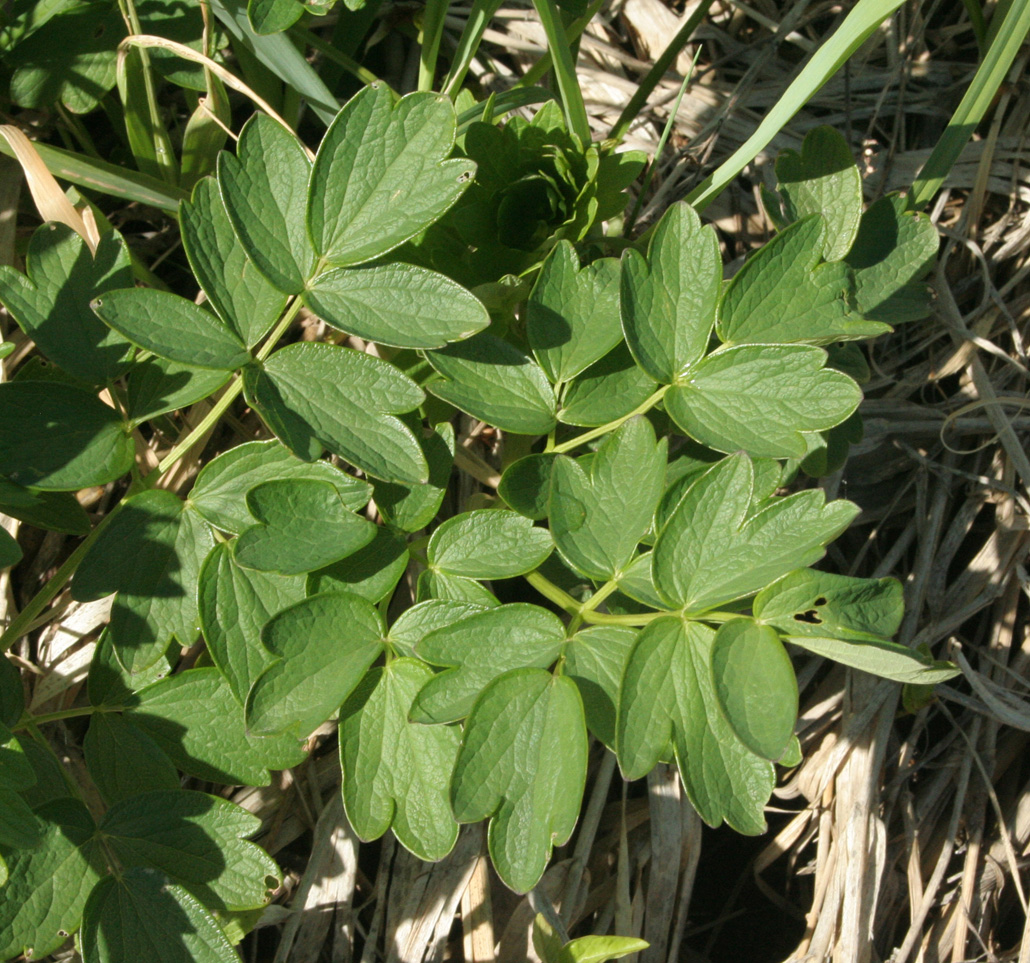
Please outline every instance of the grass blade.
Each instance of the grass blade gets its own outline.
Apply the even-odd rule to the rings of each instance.
[[[768,112],[752,136],[689,194],[687,200],[700,212],[736,177],[825,83],[830,79],[881,23],[903,4],[905,0],[858,0],[839,28],[813,55],[779,100]]]
[[[453,100],[458,94],[472,61],[476,54],[487,26],[501,5],[501,0],[474,0],[468,19],[460,37],[449,74],[443,86],[443,92]]]
[[[556,3],[552,0],[533,0],[535,8],[541,21],[552,57],[554,73],[562,100],[569,130],[577,136],[584,145],[589,145],[592,139],[590,126],[577,76],[571,49]]]
[[[244,0],[211,0],[211,9],[233,37],[248,47],[259,61],[307,101],[313,112],[328,126],[339,110],[339,104],[316,72],[285,34],[257,35],[250,26]]]
[[[1000,29],[996,31],[984,58],[963,98],[914,183],[908,202],[909,210],[922,210],[936,193],[993,101],[1030,29],[1030,0],[1015,0],[1007,11]]]
[[[436,66],[446,15],[450,0],[427,0],[420,35],[421,48],[418,87],[418,91],[432,91],[435,79]]]

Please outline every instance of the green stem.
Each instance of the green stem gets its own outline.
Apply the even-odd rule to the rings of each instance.
[[[567,593],[544,576],[538,571],[534,571],[523,576],[538,592],[573,616],[578,615],[580,608],[580,603]]]
[[[662,386],[640,405],[627,414],[606,424],[586,432],[560,444],[547,448],[545,452],[552,452],[558,454],[572,450],[619,427],[634,416],[645,413],[661,401],[670,386]]]
[[[594,592],[592,596],[579,606],[579,610],[574,616],[568,627],[568,632],[570,636],[576,631],[581,623],[609,596],[618,588],[618,581],[612,578]]]
[[[369,84],[377,82],[379,78],[352,58],[338,49],[311,30],[298,26],[290,27],[289,33],[292,37],[313,48],[318,51],[327,59],[350,73],[364,84]]]
[[[554,73],[562,99],[569,130],[577,136],[585,148],[592,142],[592,135],[586,110],[578,80],[569,42],[554,0],[533,0],[537,12],[545,33],[554,64]]]
[[[67,719],[91,715],[98,712],[121,711],[122,706],[96,706],[91,705],[72,708],[35,716],[26,713],[13,728],[13,732],[40,726],[46,723]]]

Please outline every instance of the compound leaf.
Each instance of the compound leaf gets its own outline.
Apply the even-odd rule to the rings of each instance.
[[[9,788],[0,788],[0,859],[2,859],[2,851],[33,848],[41,842],[44,828],[22,796]]]
[[[516,347],[484,331],[472,338],[427,354],[427,360],[443,378],[427,383],[428,390],[438,397],[502,430],[520,434],[545,434],[555,426],[557,405],[553,390],[542,368]]]
[[[539,667],[510,670],[489,684],[477,700],[468,719],[451,782],[451,801],[458,822],[475,822],[489,817],[488,844],[494,867],[506,885],[520,894],[529,891],[541,878],[554,844],[561,845],[570,837],[579,814],[586,773],[588,743],[582,704],[576,685],[568,678],[554,676]]]
[[[229,371],[222,369],[199,368],[154,356],[134,364],[127,376],[127,417],[135,425],[169,412],[185,408],[209,396],[226,384],[231,376]]]
[[[857,641],[889,638],[897,632],[904,614],[904,601],[901,583],[893,578],[869,579],[852,577],[805,569],[790,573],[757,594],[752,607],[755,618],[787,635],[838,638]]]
[[[595,626],[576,632],[565,651],[565,675],[575,682],[582,698],[588,730],[609,748],[614,750],[617,709],[620,685],[626,663],[636,641],[638,630],[620,626]]]
[[[0,384],[0,473],[19,485],[51,491],[74,491],[115,481],[131,469],[134,459],[134,444],[127,425],[117,412],[88,391],[58,382],[16,381]]]
[[[727,344],[784,343],[822,344],[873,337],[890,329],[887,325],[850,313],[851,281],[848,266],[838,262],[817,266],[823,246],[824,221],[819,215],[813,215],[789,226],[750,257],[730,283],[719,306],[718,335]]]
[[[600,359],[622,340],[619,301],[620,264],[613,258],[599,259],[580,269],[578,256],[571,242],[563,239],[545,261],[526,306],[526,334],[536,359],[553,383],[566,382]]]
[[[489,509],[481,509],[454,516],[436,528],[427,545],[427,558],[430,568],[451,575],[472,577],[478,579],[503,579],[523,574],[537,568],[553,550],[553,541],[547,529],[535,527],[531,520],[513,511]]]
[[[267,738],[248,733],[245,725],[244,710],[235,699],[227,683],[215,667],[191,669],[154,683],[140,690],[133,704],[126,708],[125,717],[149,735],[180,769],[199,778],[230,785],[268,785],[270,769],[279,770],[297,765],[304,757],[297,739],[287,735]]]
[[[0,267],[0,301],[25,333],[48,358],[69,374],[88,383],[103,384],[123,373],[131,358],[132,346],[95,316],[89,306],[92,300],[110,289],[132,286],[133,278],[130,257],[124,241],[117,232],[109,232],[100,239],[95,255],[77,233],[64,224],[49,223],[37,228],[29,242],[25,275],[6,265]]]
[[[741,345],[713,353],[692,369],[686,382],[672,386],[665,396],[666,411],[688,435],[705,445],[727,453],[742,449],[757,457],[766,456],[776,458],[801,457],[808,453],[804,433],[826,430],[846,420],[856,409],[863,395],[855,382],[844,373],[824,367],[827,355],[821,348],[802,345]]]
[[[262,633],[263,642],[276,660],[255,682],[248,699],[247,716],[249,730],[259,733],[281,732],[288,729],[300,737],[307,737],[347,698],[383,649],[384,628],[377,609],[364,598],[347,592],[326,592],[306,599],[280,612],[269,621]]]
[[[844,531],[858,512],[857,506],[842,499],[826,505],[822,490],[808,490],[767,502],[753,513],[754,467],[748,455],[741,453],[723,459],[698,479],[684,494],[655,541],[652,570],[656,589],[670,604],[682,607],[687,613],[697,613],[759,590],[800,565],[809,565],[823,556],[826,545]]]
[[[571,382],[564,394],[557,418],[566,424],[584,427],[596,427],[626,416],[647,400],[655,391],[657,384],[634,360],[624,341],[599,361],[592,365]]]
[[[448,98],[427,92],[409,94],[395,103],[388,86],[376,83],[361,90],[338,113],[322,141],[313,168],[307,218],[318,253],[332,265],[352,265],[369,261],[399,246],[438,219],[463,194],[475,170],[475,164],[464,158],[446,160],[454,143],[456,120],[453,106]]]
[[[432,670],[414,659],[401,658],[369,673],[340,709],[340,755],[343,774],[343,796],[348,818],[360,838],[367,840],[377,839],[391,826],[400,843],[424,861],[442,859],[453,847],[459,831],[450,810],[447,786],[459,745],[458,729],[447,726],[423,726],[407,721],[415,695],[433,675]]]
[[[221,153],[218,163],[218,183],[229,218],[250,259],[271,284],[285,294],[299,294],[312,275],[315,265],[315,254],[304,217],[311,166],[304,148],[296,136],[265,114],[258,111],[242,128],[235,155]]]
[[[200,622],[210,656],[227,681],[237,701],[244,706],[252,685],[274,658],[261,641],[261,631],[272,616],[305,598],[305,579],[284,577],[238,566],[230,542],[221,542],[211,550],[199,573],[198,598]]]
[[[775,166],[779,189],[785,201],[785,215],[792,222],[814,214],[821,215],[821,256],[826,261],[839,261],[849,252],[858,232],[863,204],[861,177],[847,142],[837,129],[824,125],[812,129],[805,136],[801,151],[785,150],[777,158]]]
[[[374,500],[384,519],[392,526],[406,532],[415,532],[429,525],[436,516],[450,482],[454,459],[455,434],[453,426],[448,422],[440,422],[429,433],[419,429],[414,432],[428,465],[428,481],[415,485],[380,481],[374,482]]]
[[[208,462],[200,471],[190,495],[190,502],[199,514],[220,530],[239,535],[255,521],[246,507],[246,496],[256,485],[275,480],[312,480],[328,482],[336,489],[345,507],[354,512],[368,503],[372,486],[323,461],[302,461],[275,439],[267,441],[248,442],[230,449]]]
[[[251,260],[233,227],[214,178],[204,178],[195,186],[191,199],[180,205],[180,224],[183,246],[192,269],[211,305],[222,319],[236,331],[248,347],[253,346],[272,326],[286,305],[286,295],[271,284]]]
[[[646,259],[634,250],[627,251],[623,259],[621,294],[622,322],[629,348],[640,367],[653,379],[664,384],[674,383],[689,366],[700,360],[707,348],[721,288],[722,267],[717,238],[711,226],[702,227],[697,213],[686,203],[678,203],[668,210],[655,229]]]
[[[107,292],[92,301],[91,307],[102,320],[129,340],[163,358],[196,367],[232,371],[250,362],[250,355],[239,335],[217,316],[188,300],[172,293],[153,289],[132,288]]]
[[[426,723],[452,722],[465,717],[479,694],[488,683],[507,670],[526,667],[544,668],[552,664],[561,652],[566,637],[565,628],[557,616],[540,607],[525,603],[512,603],[472,614],[426,634],[416,646],[416,655],[430,664],[447,668],[427,682],[414,701],[410,714],[414,721]]]
[[[160,789],[179,791],[180,780],[174,765],[168,757],[147,734],[123,718],[121,714],[110,712],[97,712],[92,715],[89,728],[82,744],[87,768],[102,797],[109,805],[151,790]]]
[[[308,461],[317,459],[325,447],[374,477],[389,481],[421,485],[429,479],[427,462],[415,434],[395,415],[415,409],[425,397],[418,385],[387,362],[356,350],[322,343],[298,343],[278,350],[261,367],[251,366],[244,371],[244,384],[247,398],[278,437],[298,457]]]
[[[856,669],[897,682],[916,685],[934,685],[960,675],[960,671],[953,663],[929,658],[906,646],[886,640],[868,640],[860,641],[807,636],[784,636],[785,641],[798,647]]]
[[[269,878],[278,884],[280,875],[277,865],[261,848],[245,839],[260,830],[260,819],[230,801],[204,793],[176,788],[149,791],[117,802],[104,815],[99,824],[100,833],[123,866],[158,869],[173,881],[186,886],[207,905],[223,910],[242,910],[265,906],[270,895]]]
[[[0,958],[10,959],[24,953],[28,958],[42,959],[60,947],[78,927],[87,897],[103,870],[103,862],[91,842],[96,827],[86,807],[76,800],[65,798],[42,805],[36,811],[36,816],[45,827],[41,840],[35,848],[2,853],[9,875],[0,900]]]
[[[304,300],[315,313],[330,325],[363,339],[391,346],[416,349],[440,348],[449,343],[470,337],[488,326],[490,319],[485,307],[473,294],[443,274],[408,264],[396,263],[361,269],[335,269],[320,274],[305,293]]]
[[[378,526],[372,540],[359,550],[328,567],[311,573],[307,579],[308,594],[316,594],[323,591],[348,591],[376,604],[392,592],[407,568],[409,557],[406,539],[386,526]]]
[[[240,566],[287,575],[298,575],[319,569],[352,554],[372,540],[377,530],[374,523],[348,510],[335,487],[328,481],[308,479],[279,479],[259,484],[249,491],[246,499],[248,508],[257,523],[244,531],[236,541],[235,558]]]
[[[38,491],[18,485],[0,476],[0,512],[39,528],[75,535],[88,535],[92,527],[90,518],[73,494],[66,492],[52,492]]]
[[[633,556],[639,542],[651,527],[655,509],[663,492],[666,459],[666,441],[656,443],[654,431],[647,418],[637,417],[626,422],[609,437],[590,461],[588,471],[571,458],[559,457],[553,465],[549,506],[550,524],[558,551],[575,570],[588,577],[606,580],[617,576]]]
[[[745,618],[730,620],[719,627],[712,647],[711,662],[715,695],[728,723],[741,742],[756,755],[774,761],[781,757],[791,741],[798,710],[798,686],[790,658],[774,629]]]
[[[765,832],[764,807],[776,782],[772,764],[749,751],[738,739],[719,709],[712,683],[710,659],[716,632],[704,625],[666,616],[644,626],[628,659],[620,690],[616,736],[618,756],[623,775],[630,780],[643,777],[663,758],[675,757],[689,800],[707,824],[716,827],[724,821],[739,832],[753,836]]]
[[[873,203],[863,215],[855,243],[845,259],[854,272],[856,306],[864,317],[892,325],[927,317],[931,311],[930,288],[923,280],[935,264],[939,243],[936,227],[926,214],[906,211],[906,198],[891,194]]]
[[[164,963],[238,963],[239,959],[219,924],[190,892],[169,880],[159,871],[142,867],[132,867],[119,877],[107,876],[94,888],[85,907],[81,940],[84,963],[121,963],[125,960],[146,958]]]

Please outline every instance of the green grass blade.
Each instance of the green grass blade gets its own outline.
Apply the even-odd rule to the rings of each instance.
[[[447,11],[451,0],[428,0],[424,12],[420,39],[421,43],[418,91],[432,91],[435,80],[436,66]]]
[[[181,200],[187,199],[187,193],[160,180],[99,160],[83,156],[73,152],[39,143],[33,144],[49,171],[56,177],[69,182],[81,188],[100,192],[126,201],[135,202],[176,214]],[[14,158],[14,153],[5,139],[0,138],[0,153]]]
[[[592,0],[583,16],[576,19],[566,27],[566,38],[570,47],[577,42],[589,23],[608,0]],[[551,68],[552,60],[550,51],[546,51],[539,59],[519,80],[517,86],[534,86]]]
[[[457,96],[471,63],[477,52],[487,26],[501,5],[501,0],[474,0],[468,19],[460,37],[449,74],[443,86],[443,92],[452,100]]]
[[[314,69],[285,34],[275,34],[264,36],[257,35],[250,26],[244,0],[211,0],[211,9],[232,36],[247,46],[264,65],[306,100],[314,113],[328,126],[339,110],[339,104]]]
[[[576,72],[570,44],[555,0],[532,0],[544,30],[553,61],[553,69],[563,104],[569,130],[577,136],[585,146],[593,139]]]
[[[613,127],[609,136],[617,142],[621,142],[631,124],[643,110],[649,98],[665,74],[672,66],[681,51],[708,12],[713,0],[703,0],[680,29],[641,82]]]
[[[552,91],[539,87],[515,87],[493,96],[491,121],[495,121],[500,117],[514,110],[556,99]],[[459,135],[471,124],[483,118],[485,103],[479,103],[474,107],[460,113],[457,118]]]
[[[302,43],[319,51],[329,61],[350,73],[364,84],[376,83],[379,78],[373,73],[360,65],[357,61],[307,28],[296,25],[289,30],[290,35]]]
[[[996,32],[984,58],[963,98],[914,183],[908,202],[909,210],[922,210],[935,195],[990,106],[998,90],[1004,81],[1019,49],[1030,32],[1030,0],[1015,0],[1007,11],[1000,29]]]
[[[894,13],[905,0],[858,0],[839,28],[813,55],[779,100],[768,112],[753,135],[687,196],[687,200],[699,211],[704,209],[755,157],[808,101],[843,65],[883,21]]]

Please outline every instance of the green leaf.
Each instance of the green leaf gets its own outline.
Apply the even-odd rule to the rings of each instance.
[[[939,242],[936,227],[927,215],[905,211],[906,199],[897,195],[889,195],[873,203],[863,215],[855,242],[845,261],[854,270],[855,302],[858,310],[867,318],[893,325],[927,317],[931,309],[930,288],[923,280],[932,269],[937,257]]]
[[[846,139],[838,130],[829,126],[820,126],[810,130],[805,136],[800,154],[792,150],[784,150],[776,160],[775,167],[779,189],[785,202],[785,215],[792,222],[814,214],[821,214],[821,257],[827,261],[839,261],[849,252],[857,234],[863,206],[861,177]]]
[[[117,802],[104,815],[98,826],[105,842],[123,866],[158,869],[174,882],[185,886],[207,906],[224,910],[241,910],[265,906],[270,894],[269,879],[278,884],[280,875],[277,865],[260,847],[246,840],[261,828],[261,819],[221,797],[177,788],[146,792]]]
[[[275,480],[312,480],[328,482],[334,486],[346,508],[355,512],[366,505],[372,492],[369,484],[349,475],[325,461],[303,462],[276,440],[243,443],[224,452],[206,464],[199,473],[190,496],[190,504],[210,523],[223,531],[239,534],[253,524],[253,518],[246,508],[246,496],[256,485]]]
[[[309,461],[316,459],[325,447],[373,476],[387,481],[420,484],[428,480],[428,467],[417,437],[396,415],[416,408],[425,397],[418,386],[389,363],[352,349],[318,343],[299,343],[283,348],[272,355],[262,367],[250,366],[243,373],[247,398],[278,437],[296,456]]]
[[[434,395],[498,428],[520,434],[546,434],[556,425],[556,401],[553,390],[542,368],[516,347],[488,333],[481,333],[473,338],[427,354],[427,360],[444,379],[430,382],[426,386]]]
[[[506,468],[497,489],[498,494],[512,509],[533,520],[540,520],[547,517],[549,509],[548,501],[550,490],[553,464],[557,456],[552,453],[535,453],[520,459]]]
[[[45,804],[35,814],[45,827],[41,842],[33,849],[2,853],[8,867],[9,877],[0,900],[0,958],[7,960],[22,954],[32,959],[42,959],[60,947],[78,927],[87,897],[103,870],[103,862],[91,842],[95,827],[91,816],[82,803],[68,798]]]
[[[295,135],[261,112],[253,115],[241,130],[236,157],[222,152],[218,162],[218,181],[222,198],[233,227],[249,258],[272,285],[287,294],[300,294],[315,269],[315,255],[304,217],[311,166],[303,146]]]
[[[622,323],[630,350],[640,367],[654,380],[667,384],[675,382],[692,365],[701,359],[707,348],[722,282],[722,267],[717,238],[711,226],[702,227],[698,215],[690,206],[681,203],[670,207],[655,229],[646,260],[634,250],[627,251],[623,259],[621,298]]]
[[[209,527],[175,495],[165,490],[147,490],[127,499],[81,561],[72,585],[73,598],[86,602],[118,592],[111,614],[110,635],[119,659],[130,672],[147,668],[163,655],[173,637],[183,645],[190,645],[198,633],[198,614],[195,588],[201,564],[215,541]]]
[[[35,774],[20,744],[6,725],[0,723],[0,784],[3,788],[17,791],[28,788],[34,784],[36,780]]]
[[[205,178],[195,186],[191,200],[180,205],[180,224],[183,246],[194,274],[212,306],[221,318],[237,332],[247,346],[254,346],[273,325],[285,306],[287,296],[274,287],[255,266],[236,233],[213,178]]]
[[[88,771],[105,802],[111,804],[150,790],[161,789],[179,791],[180,780],[174,765],[168,757],[147,734],[124,719],[120,714],[109,712],[97,712],[92,715],[89,728],[83,741],[83,750]]]
[[[636,601],[656,609],[665,609],[667,604],[656,591],[654,584],[652,572],[652,559],[653,553],[647,552],[638,556],[627,566],[618,579],[618,586],[621,593]]]
[[[415,700],[410,714],[414,721],[426,723],[444,723],[456,721],[467,716],[481,690],[491,681],[508,670],[526,667],[544,668],[552,664],[561,652],[566,636],[565,627],[554,614],[540,607],[525,603],[512,603],[470,615],[425,635],[415,648],[417,656],[430,664],[448,668],[428,681]]]
[[[0,528],[0,570],[16,565],[21,559],[23,555],[21,548],[15,538],[10,535],[6,529]]]
[[[247,16],[255,33],[266,35],[280,33],[289,29],[301,16],[304,12],[304,6],[296,0],[248,0],[247,7]]]
[[[470,615],[484,610],[484,606],[479,604],[449,599],[432,599],[418,603],[401,613],[390,627],[386,642],[403,656],[415,656],[415,648],[427,634],[439,628],[445,627]]]
[[[537,954],[544,963],[557,963],[563,944],[561,939],[543,915],[538,912],[534,919],[532,931],[532,938],[533,946]]]
[[[284,577],[241,567],[236,562],[230,542],[216,544],[207,557],[199,574],[198,598],[200,622],[210,656],[227,681],[237,701],[244,706],[252,684],[275,659],[261,641],[261,631],[272,616],[305,598],[305,579]]]
[[[586,936],[572,940],[563,947],[558,957],[557,963],[600,963],[621,958],[647,949],[651,945],[642,939],[618,936]]]
[[[422,860],[437,860],[448,854],[456,842],[458,829],[451,814],[447,786],[459,745],[458,730],[447,726],[422,726],[407,721],[417,691],[434,675],[426,665],[404,657],[370,672],[341,708],[339,732],[344,801],[348,818],[361,840],[377,839],[391,826],[399,842]]]
[[[803,456],[808,450],[802,433],[826,430],[848,418],[861,402],[862,392],[848,376],[824,366],[827,353],[818,347],[799,345],[742,345],[713,353],[691,370],[688,382],[671,387],[664,398],[667,412],[685,432],[703,444],[727,453],[743,448],[753,455],[778,458]]]
[[[858,512],[858,506],[841,499],[826,505],[822,490],[808,490],[783,498],[774,498],[756,513],[751,510],[754,487],[754,466],[747,454],[739,453],[719,462],[688,489],[654,542],[653,572],[656,589],[671,605],[682,606],[687,613],[698,613],[752,593],[798,567],[812,564],[824,555],[825,546],[845,530]]]
[[[853,668],[884,678],[901,683],[932,686],[960,675],[960,670],[952,663],[928,658],[917,651],[897,643],[884,640],[853,641],[835,638],[824,638],[807,636],[784,636],[786,642]]]
[[[134,364],[127,377],[127,418],[136,425],[165,413],[185,408],[211,395],[225,385],[231,376],[229,371],[215,369],[199,368],[152,356],[145,361]]]
[[[228,785],[267,785],[270,778],[267,770],[290,768],[304,759],[298,740],[290,736],[267,738],[247,733],[243,709],[236,701],[231,690],[216,668],[193,668],[148,686],[139,692],[136,703],[126,708],[125,717],[149,735],[180,769],[199,778]]]
[[[170,645],[167,651],[151,665],[130,671],[120,661],[112,643],[109,629],[105,629],[98,640],[88,672],[88,693],[90,702],[96,707],[121,707],[134,702],[136,692],[169,675],[174,667],[173,656],[177,662],[179,646]]]
[[[602,357],[622,340],[619,301],[620,264],[616,259],[607,258],[595,261],[581,269],[575,247],[563,239],[545,261],[526,306],[526,333],[535,358],[553,382],[566,382]]]
[[[619,764],[626,779],[637,779],[647,774],[660,760],[674,755],[689,799],[704,821],[715,828],[724,821],[739,832],[753,836],[765,832],[764,807],[776,782],[772,764],[750,752],[738,739],[720,711],[711,679],[711,652],[716,633],[702,624],[665,616],[644,626],[627,662],[620,691],[616,737]]]
[[[496,597],[481,583],[468,577],[448,575],[430,570],[425,570],[419,576],[416,589],[416,601],[421,602],[432,599],[445,599],[473,603],[487,607],[495,607],[500,604]]]
[[[418,349],[440,348],[450,342],[466,339],[487,327],[490,319],[485,307],[474,295],[443,274],[408,264],[395,263],[362,269],[334,269],[319,275],[305,293],[304,300],[311,310],[332,326],[363,339],[391,346]]]
[[[520,894],[528,891],[540,880],[554,845],[562,845],[571,835],[579,814],[586,773],[588,744],[582,704],[574,682],[564,677],[554,677],[540,668],[515,669],[494,680],[481,694],[469,717],[451,782],[451,803],[458,822],[476,822],[489,817],[488,844],[494,867],[505,884]]]
[[[311,573],[307,579],[308,594],[315,594],[325,591],[346,591],[360,596],[373,603],[378,603],[392,592],[407,568],[409,560],[406,538],[385,526],[376,527],[374,538],[367,545],[345,558],[325,568]]]
[[[374,485],[374,498],[376,505],[383,517],[390,525],[407,532],[415,532],[430,524],[439,510],[450,481],[453,467],[455,438],[453,426],[448,422],[441,422],[433,427],[432,432],[414,431],[428,465],[429,480],[422,484],[410,485],[375,480]]]
[[[290,731],[304,738],[315,730],[351,693],[383,648],[384,628],[378,612],[370,602],[356,595],[343,592],[329,592],[307,598],[274,616],[263,630],[262,640],[276,660],[255,682],[248,700],[247,720],[250,731],[262,733]]]
[[[575,682],[582,698],[588,730],[609,748],[614,750],[617,708],[620,685],[626,663],[636,641],[638,631],[632,628],[616,626],[594,626],[575,633],[565,651],[565,675]]]
[[[798,343],[823,345],[839,341],[872,337],[891,329],[886,325],[851,313],[850,298],[852,282],[848,268],[844,263],[836,262],[817,266],[822,251],[824,222],[820,216],[813,215],[789,226],[748,259],[730,283],[719,306],[718,335],[727,344],[768,343]]]
[[[904,614],[904,599],[901,583],[894,578],[866,579],[802,569],[793,572],[764,589],[755,598],[752,609],[755,619],[791,636],[831,637],[857,641],[889,638],[897,632]]]
[[[131,286],[133,279],[129,253],[118,232],[109,232],[101,238],[94,257],[84,240],[70,228],[62,224],[49,223],[37,228],[29,242],[25,276],[6,265],[0,267],[0,301],[25,333],[49,359],[73,376],[88,383],[103,384],[124,372],[132,355],[132,346],[100,321],[89,308],[90,301],[110,289]]]
[[[624,341],[575,379],[565,392],[557,418],[565,424],[586,427],[597,427],[626,416],[647,400],[654,392],[657,386],[653,379],[637,365]]]
[[[66,384],[25,381],[0,383],[0,473],[17,484],[52,491],[73,491],[114,481],[130,470],[134,460],[134,444],[126,424],[115,410],[87,391]]]
[[[430,568],[446,574],[484,579],[510,578],[530,571],[538,567],[554,548],[548,529],[535,527],[530,519],[511,511],[495,509],[481,509],[454,516],[436,528],[428,543],[427,560]]]
[[[647,418],[637,417],[626,422],[610,436],[591,459],[588,471],[571,458],[560,457],[554,462],[549,505],[550,524],[558,551],[574,569],[587,577],[606,580],[618,576],[636,552],[637,545],[649,530],[664,487],[665,466],[667,458],[665,439],[656,444],[654,431]]]
[[[250,360],[250,354],[237,333],[216,316],[188,300],[172,293],[153,289],[133,288],[108,292],[92,301],[91,307],[103,321],[134,343],[163,358],[197,367],[230,371],[246,365]]]
[[[71,493],[37,491],[17,485],[5,478],[0,477],[0,512],[39,528],[75,535],[88,535],[92,527],[89,516]]]
[[[107,876],[94,889],[85,908],[81,940],[84,963],[119,963],[132,959],[149,959],[166,963],[238,963],[239,959],[218,923],[193,895],[181,886],[172,883],[156,870],[134,866],[119,877]]]
[[[0,850],[30,849],[39,845],[45,829],[19,793],[7,788],[0,788]],[[4,875],[4,870],[0,870],[0,875]],[[0,879],[0,887],[4,883]]]
[[[0,723],[10,728],[16,725],[25,709],[24,691],[19,670],[9,658],[0,655]]]
[[[465,158],[446,160],[453,147],[456,123],[453,105],[447,97],[423,92],[410,94],[395,103],[387,85],[377,83],[360,90],[339,112],[322,141],[313,168],[307,219],[317,252],[332,265],[354,265],[382,256],[436,221],[463,193],[475,172],[475,165]]]
[[[774,761],[780,758],[790,743],[798,711],[798,686],[790,658],[774,629],[741,617],[722,624],[717,631],[711,654],[712,676],[716,698],[731,728],[745,746],[758,756]]]
[[[319,569],[353,553],[371,541],[377,531],[374,523],[347,510],[335,487],[327,481],[303,479],[267,481],[251,489],[246,498],[248,508],[257,523],[243,532],[236,541],[235,557],[239,566],[286,575],[298,575]]]

